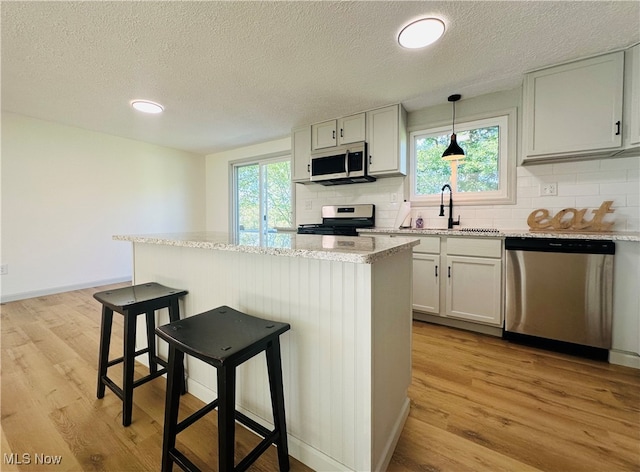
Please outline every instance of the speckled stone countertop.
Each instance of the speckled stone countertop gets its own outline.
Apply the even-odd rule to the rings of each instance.
[[[359,229],[359,233],[372,233],[395,234],[403,236],[424,236],[431,235],[454,236],[477,237],[488,237],[501,238],[510,237],[543,238],[582,239],[624,241],[631,241],[640,242],[640,232],[597,232],[587,233],[565,232],[535,232],[524,230],[502,230],[496,231],[479,229],[474,231],[455,229],[451,230],[443,229],[404,229],[382,228]]]
[[[206,249],[270,255],[307,258],[334,261],[366,264],[370,264],[396,253],[412,249],[420,241],[409,237],[390,238],[371,235],[354,237],[342,236],[308,235],[300,235],[293,233],[269,233],[270,242],[262,245],[250,242],[234,242],[228,233],[212,232],[199,232],[195,233],[149,234],[143,235],[114,235],[113,240],[141,243]]]

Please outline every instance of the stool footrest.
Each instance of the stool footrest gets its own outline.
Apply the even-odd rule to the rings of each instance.
[[[124,396],[123,394],[123,390],[117,385],[109,378],[107,376],[103,376],[102,381],[106,387],[107,387],[122,400],[123,400]]]
[[[176,425],[176,434],[182,431],[197,421],[216,408],[218,404],[218,399],[216,399],[199,410],[195,412]]]
[[[148,375],[133,382],[133,388],[135,388],[156,378],[166,373],[168,371],[164,368],[158,370],[154,373]]]
[[[234,468],[234,472],[242,472],[248,469],[248,467],[256,461],[260,456],[263,453],[277,440],[279,436],[279,432],[273,432],[263,439],[241,462]]]
[[[274,433],[270,430],[248,417],[242,413],[236,410],[235,413],[235,420],[248,427],[256,433],[265,438]]]
[[[173,460],[175,464],[185,471],[190,472],[201,472],[201,470],[191,461],[183,454],[175,448],[172,449],[167,452]]]
[[[124,361],[124,357],[119,357],[117,358],[107,362],[107,367],[110,367],[119,363],[121,363]],[[134,352],[134,357],[150,352],[148,347],[141,350]]]
[[[133,389],[156,378],[166,373],[168,369],[164,368],[159,370],[154,373],[148,375],[133,382]],[[102,376],[102,382],[108,387],[122,400],[123,398],[123,390],[117,385],[107,376]]]

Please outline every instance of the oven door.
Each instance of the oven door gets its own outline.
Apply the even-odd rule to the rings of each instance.
[[[366,176],[366,147],[364,142],[342,147],[336,148],[330,151],[311,155],[311,181],[318,182],[339,179],[348,179]]]

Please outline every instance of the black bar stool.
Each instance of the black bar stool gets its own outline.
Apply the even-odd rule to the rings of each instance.
[[[276,444],[280,471],[289,471],[289,464],[279,336],[291,328],[289,324],[262,319],[245,314],[224,306],[156,328],[156,333],[169,344],[169,350],[162,462],[162,471],[170,472],[174,462],[187,471],[199,471],[198,467],[176,448],[176,435],[209,412],[218,407],[218,428],[219,472],[244,471],[272,444]],[[235,409],[236,367],[263,351],[266,353],[274,426],[274,431],[269,430]],[[178,418],[181,380],[184,376],[184,353],[193,356],[216,368],[218,398],[179,423]],[[243,424],[264,438],[235,468],[235,420]]]
[[[147,283],[123,288],[95,293],[93,297],[102,304],[102,315],[99,354],[97,397],[104,398],[105,387],[109,387],[123,402],[122,426],[129,426],[131,422],[133,399],[133,389],[167,372],[167,362],[156,356],[155,331],[155,311],[164,308],[168,308],[170,321],[180,321],[178,299],[187,294],[187,291],[174,289],[155,283]],[[109,361],[109,351],[114,311],[124,315],[124,341],[123,356]],[[137,315],[146,314],[147,348],[135,352],[136,326]],[[134,371],[135,357],[148,352],[150,374],[134,382]],[[107,376],[108,367],[124,362],[124,368],[122,389]],[[182,384],[183,393],[185,390],[184,379]],[[158,369],[158,363],[164,368]]]

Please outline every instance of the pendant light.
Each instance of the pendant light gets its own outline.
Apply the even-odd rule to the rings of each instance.
[[[453,103],[453,112],[452,133],[449,146],[444,152],[442,156],[443,159],[449,161],[456,161],[464,159],[465,155],[463,149],[458,145],[455,132],[455,102],[461,99],[461,95],[455,94],[448,97],[448,101]]]

